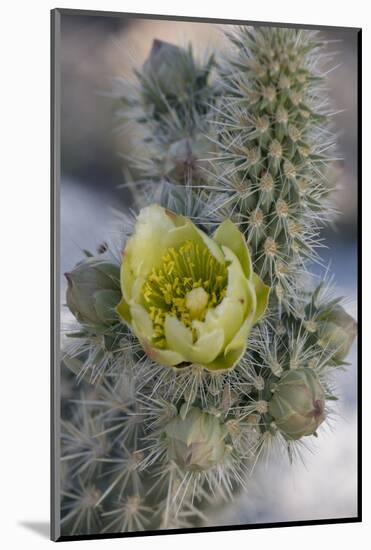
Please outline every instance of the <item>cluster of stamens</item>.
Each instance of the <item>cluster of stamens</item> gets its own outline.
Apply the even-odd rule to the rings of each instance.
[[[194,339],[196,335],[192,326],[192,321],[196,319],[200,321],[204,320],[208,309],[216,307],[224,298],[226,291],[228,277],[226,264],[218,261],[211,253],[207,247],[200,246],[192,241],[186,241],[178,248],[168,248],[163,255],[159,266],[152,269],[143,287],[144,306],[147,310],[152,320],[155,334],[154,343],[159,348],[165,347],[166,341],[164,328],[166,315],[176,316],[185,326],[193,329]]]

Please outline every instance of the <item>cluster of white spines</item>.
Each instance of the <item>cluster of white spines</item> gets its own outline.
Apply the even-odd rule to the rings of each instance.
[[[243,228],[253,256],[254,264],[266,281],[274,290],[278,301],[289,310],[297,306],[298,291],[297,286],[309,261],[318,260],[317,249],[321,244],[319,229],[334,218],[334,206],[328,198],[331,188],[328,177],[328,167],[334,156],[334,137],[330,129],[331,114],[323,74],[326,57],[323,46],[315,32],[266,27],[255,28],[241,27],[229,34],[234,49],[223,64],[221,85],[223,92],[218,108],[219,117],[217,123],[220,152],[213,160],[217,167],[209,204],[212,214],[222,219],[228,213]]]

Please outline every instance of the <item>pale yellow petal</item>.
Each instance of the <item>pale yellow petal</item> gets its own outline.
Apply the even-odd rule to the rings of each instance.
[[[266,285],[263,282],[258,275],[254,273],[252,278],[252,282],[254,286],[256,297],[257,306],[254,318],[254,324],[258,322],[263,316],[267,308],[269,300],[270,288]]]
[[[214,359],[220,352],[223,347],[224,339],[224,332],[220,329],[213,331],[204,335],[194,344],[193,343],[191,330],[184,326],[184,324],[175,317],[168,315],[165,321],[165,334],[168,347],[177,351],[190,362],[195,363],[206,364]]]
[[[222,223],[221,223],[215,232],[213,238],[220,246],[225,246],[232,250],[237,257],[244,271],[245,275],[250,280],[253,272],[251,259],[245,238],[236,225],[231,220],[227,219]]]
[[[218,329],[223,329],[225,337],[224,345],[228,345],[245,320],[246,316],[255,312],[256,306],[256,301],[254,292],[252,292],[252,286],[246,278],[238,259],[236,255],[229,249],[223,246],[223,250],[226,260],[231,263],[228,266],[228,285],[225,297],[219,305],[214,308],[210,309],[207,313],[204,321],[194,321],[193,325],[197,330],[200,336]]]
[[[133,286],[138,277],[145,279],[152,269],[160,261],[166,247],[164,238],[176,225],[174,218],[170,216],[165,209],[155,203],[142,209],[139,214],[135,226],[135,232],[128,240],[123,255],[121,271],[121,283],[123,295],[127,301],[130,301]]]
[[[154,333],[152,321],[149,314],[144,307],[138,304],[130,304],[130,310],[132,318],[131,325],[134,332],[139,339],[144,338],[150,341],[153,337]]]
[[[154,347],[149,341],[143,340],[141,342],[144,350],[148,357],[157,363],[168,366],[176,366],[187,362],[185,358],[180,354],[173,350],[165,349],[161,349]]]

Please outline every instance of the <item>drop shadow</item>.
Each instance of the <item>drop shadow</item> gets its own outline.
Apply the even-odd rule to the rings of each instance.
[[[50,537],[50,526],[49,522],[26,521],[22,521],[18,524],[36,533],[42,537],[42,538],[46,538],[49,539]]]

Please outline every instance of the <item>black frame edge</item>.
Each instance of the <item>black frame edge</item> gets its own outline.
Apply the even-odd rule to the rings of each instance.
[[[264,21],[259,21],[235,19],[228,19],[207,17],[191,16],[183,16],[146,13],[122,12],[99,10],[91,10],[67,8],[55,8],[60,15],[74,15],[87,16],[110,17],[120,17],[158,20],[191,22],[210,23],[230,25],[247,25],[277,27],[310,29],[314,30],[329,29],[334,29],[348,31],[356,31],[361,29],[357,27],[349,27],[322,25],[306,24]]]
[[[60,39],[60,9],[55,9],[50,12],[51,21],[50,36],[50,130],[50,208],[51,212],[50,227],[50,246],[51,262],[50,285],[51,300],[50,315],[51,335],[50,378],[51,382],[50,393],[50,428],[51,432],[50,451],[50,469],[51,473],[50,486],[50,539],[54,541],[60,540],[60,475],[59,468],[60,444],[59,440],[60,428],[60,384],[59,351],[60,346],[59,337],[59,257],[59,197],[60,153],[60,70],[58,54]]]
[[[280,528],[327,525],[336,525],[354,523],[360,523],[361,519],[358,517],[340,518],[317,520],[311,520],[265,523],[258,524],[217,526],[195,528],[173,529],[158,531],[139,531],[127,533],[102,533],[87,535],[74,535],[68,536],[64,535],[59,538],[57,542],[62,542],[84,540],[94,540],[122,538],[143,537],[162,536],[178,534],[219,532],[240,531],[246,531],[259,529]]]
[[[358,29],[357,36],[357,149],[358,153],[357,158],[357,310],[358,332],[357,367],[357,419],[358,423],[357,442],[357,450],[358,456],[357,467],[358,497],[357,508],[359,521],[362,521],[362,509],[363,505],[362,498],[362,400],[362,29]]]

